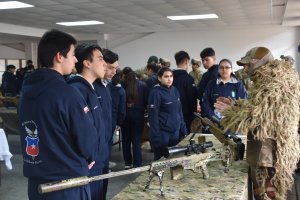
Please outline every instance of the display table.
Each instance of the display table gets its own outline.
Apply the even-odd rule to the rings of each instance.
[[[158,199],[184,199],[207,200],[246,200],[248,199],[248,164],[244,161],[240,161],[234,162],[230,168],[228,173],[224,173],[224,168],[220,161],[210,161],[207,166],[210,177],[207,179],[203,179],[201,174],[197,174],[189,170],[184,170],[184,178],[180,180],[170,180],[170,170],[165,168],[165,174],[163,184],[165,197],[160,196],[159,183],[157,176],[152,181],[149,189],[145,190],[145,186],[148,179],[148,172],[144,172],[135,180],[114,197],[113,200],[138,199],[147,199],[151,200]],[[214,136],[206,136],[206,141],[211,141],[214,143],[214,147],[218,152],[223,146],[218,142]],[[178,145],[180,146],[188,144],[188,137]],[[195,138],[199,137],[197,134]]]
[[[2,125],[4,130],[7,135],[11,134],[18,135],[20,134],[19,125],[19,121],[17,113],[17,109],[15,108],[10,108],[10,109],[3,107],[1,107],[0,110],[0,116],[2,120]]]

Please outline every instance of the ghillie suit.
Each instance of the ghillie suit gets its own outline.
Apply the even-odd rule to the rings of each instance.
[[[248,73],[245,73],[243,69],[240,69],[234,72],[234,73],[238,79],[242,81],[247,91],[249,90],[250,86],[252,83],[252,82],[247,74]]]
[[[286,199],[286,192],[291,189],[293,182],[293,173],[296,168],[300,153],[298,129],[300,112],[299,113],[300,95],[300,86],[298,74],[290,62],[282,60],[273,60],[257,69],[250,77],[254,84],[249,89],[250,96],[250,100],[240,100],[235,102],[235,106],[230,109],[223,112],[224,118],[221,124],[227,129],[235,130],[240,133],[247,134],[255,141],[263,143],[268,141],[273,141],[275,149],[273,150],[274,154],[273,168],[275,172],[269,181],[275,186],[276,190],[275,195],[275,199]],[[269,199],[266,194],[262,199]],[[254,147],[248,146],[247,150]]]
[[[146,72],[146,68],[138,68],[140,69],[136,69],[135,72],[136,73],[138,78],[143,81],[146,81],[148,78],[148,76]]]

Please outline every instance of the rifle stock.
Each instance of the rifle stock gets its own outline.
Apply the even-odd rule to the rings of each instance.
[[[207,118],[204,117],[204,118],[198,113],[194,113],[195,115],[196,116],[201,119],[201,121],[204,125],[209,126],[209,129],[214,136],[225,146],[229,146],[229,153],[231,154],[228,159],[230,159],[229,162],[230,165],[232,161],[243,160],[244,156],[245,146],[240,138],[234,134],[227,134],[220,128],[219,128],[218,124],[216,124]]]

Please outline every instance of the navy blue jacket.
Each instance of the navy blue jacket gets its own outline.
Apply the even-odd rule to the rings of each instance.
[[[99,101],[103,111],[103,123],[105,127],[105,138],[106,142],[110,143],[112,139],[112,100],[110,91],[111,83],[107,83],[107,85],[104,85],[102,81],[99,79],[97,79],[93,84],[94,87]]]
[[[104,145],[105,139],[105,129],[104,131],[105,126],[103,124],[103,119],[102,108],[99,101],[97,97],[97,95],[94,89],[89,82],[82,77],[78,75],[76,75],[67,79],[68,84],[75,88],[85,100],[87,104],[88,105],[93,117],[93,123],[97,130],[97,138],[94,139],[97,141],[97,146],[94,157],[95,164],[91,170],[95,170],[102,169],[103,165],[103,162],[101,162],[101,158],[106,151],[107,153],[107,150],[105,144]]]
[[[197,95],[199,100],[200,100],[200,104],[202,107],[202,103],[205,90],[207,85],[209,81],[214,80],[218,78],[218,70],[219,66],[217,65],[213,65],[208,71],[203,74],[202,78],[197,87],[198,89]]]
[[[180,100],[180,95],[177,89],[172,86],[168,88],[158,85],[156,85],[150,93],[148,101],[149,114],[150,134],[150,139],[152,144],[156,147],[166,146],[165,144],[161,144],[161,134],[175,134],[176,131],[182,132],[181,135],[186,135],[186,128],[182,112],[182,108]]]
[[[146,106],[147,108],[148,94],[149,96],[148,88],[146,85],[146,83],[140,80],[137,81],[138,93],[138,102],[137,102],[133,104],[126,102],[126,115],[124,123],[127,123],[126,119],[132,117],[130,118],[134,117],[136,119],[141,121],[142,122],[144,121],[144,117]],[[125,91],[126,89],[126,85],[124,85]]]
[[[16,96],[18,92],[18,84],[16,74],[15,76],[12,72],[6,71],[5,71],[2,76],[2,83],[1,87],[2,93],[4,96]]]
[[[146,81],[147,87],[148,87],[148,91],[152,91],[151,90],[156,84],[158,84],[157,74],[153,73]]]
[[[197,108],[197,102],[196,87],[194,83],[194,80],[192,76],[188,74],[186,70],[185,70],[178,69],[173,71],[174,79],[173,84],[177,89],[179,91],[181,104],[182,106],[182,111],[184,119],[187,125],[188,131],[190,128],[190,124],[194,117],[193,113],[196,112]]]
[[[19,105],[18,116],[19,114],[22,151],[23,157],[23,171],[25,176],[31,179],[52,181],[65,179],[89,175],[88,162],[92,161],[96,146],[97,132],[93,124],[92,116],[87,104],[75,89],[68,85],[62,75],[56,71],[51,69],[42,68],[27,76],[24,80],[22,93]]]
[[[217,98],[222,97],[230,97],[233,99],[246,99],[247,97],[247,93],[245,88],[242,82],[237,79],[233,76],[232,77],[231,81],[225,84],[217,79],[210,81],[207,86],[205,91],[204,100],[202,103],[202,114],[206,117],[210,118],[214,115],[217,115],[214,111],[214,102],[215,104]]]
[[[106,82],[106,86],[100,79],[97,79],[93,84],[94,87],[98,97],[97,97],[99,101],[102,108],[102,116],[104,128],[105,132],[104,131],[105,139],[105,149],[108,151],[102,157],[102,161],[107,169],[108,169],[108,165],[110,157],[110,152],[111,152],[113,136],[112,131],[112,101],[110,91],[110,83]]]
[[[116,127],[117,126],[121,126],[125,118],[126,114],[126,96],[124,88],[120,85],[122,84],[118,84],[115,86],[112,85],[110,88],[111,89],[112,105],[112,130],[113,132]]]

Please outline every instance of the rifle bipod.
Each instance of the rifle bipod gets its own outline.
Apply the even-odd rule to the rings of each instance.
[[[158,176],[160,184],[160,188],[161,196],[164,196],[163,186],[163,182],[164,172],[163,170],[153,170],[155,171],[151,171],[149,177],[149,179],[146,184],[145,188],[146,189],[144,190],[149,189],[150,185],[150,184],[152,180],[155,176]]]

